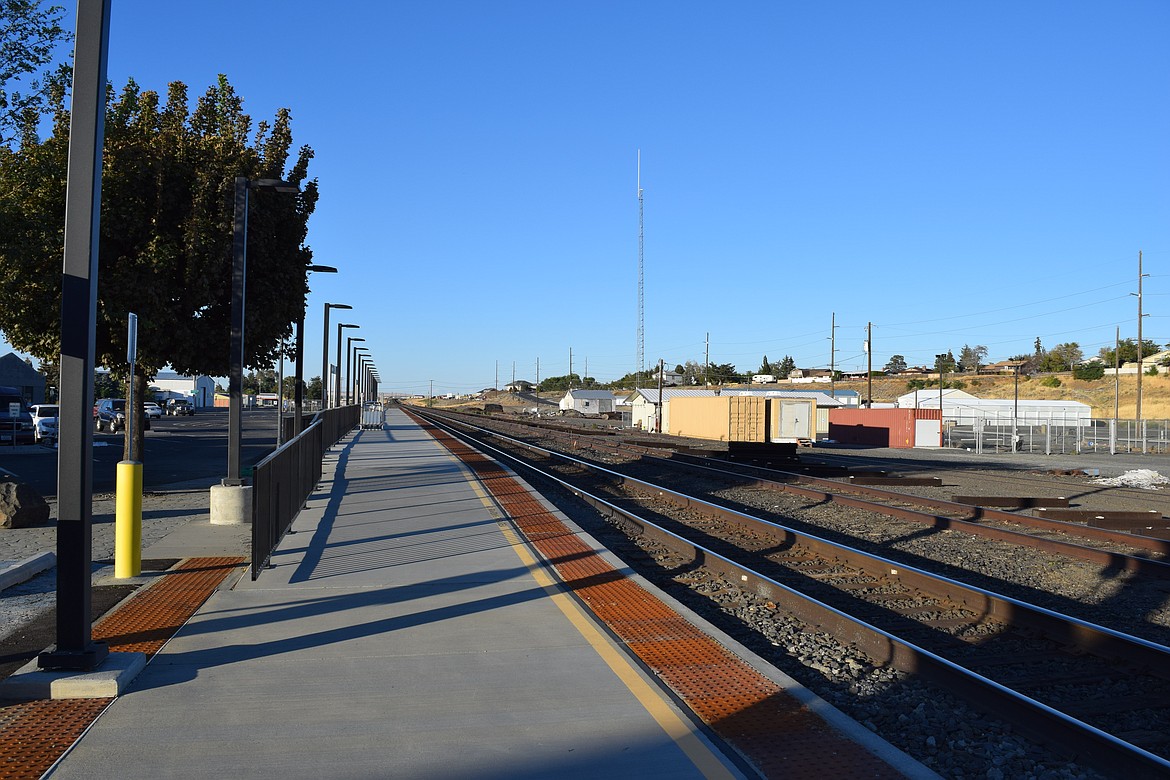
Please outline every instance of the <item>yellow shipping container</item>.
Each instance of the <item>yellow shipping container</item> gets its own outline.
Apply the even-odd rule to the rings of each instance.
[[[704,397],[677,397],[670,400],[669,433],[674,435],[722,441],[765,442],[768,430],[768,399],[756,396],[708,396]]]

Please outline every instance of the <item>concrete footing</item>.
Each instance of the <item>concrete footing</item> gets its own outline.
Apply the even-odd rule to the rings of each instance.
[[[122,694],[129,684],[146,665],[146,654],[141,652],[113,652],[97,668],[89,672],[63,671],[48,671],[38,668],[38,659],[34,659],[0,683],[0,699],[74,699],[115,697]]]
[[[252,523],[252,486],[244,485],[213,485],[210,489],[210,523],[218,525],[236,525]]]

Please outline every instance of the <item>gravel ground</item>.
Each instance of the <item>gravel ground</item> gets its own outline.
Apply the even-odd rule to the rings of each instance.
[[[145,492],[143,498],[142,547],[144,557],[150,557],[150,547],[190,522],[208,522],[210,493],[206,480],[197,483],[172,486],[171,489]],[[19,631],[22,626],[53,607],[56,599],[56,568],[52,567],[24,582],[0,591],[0,639]],[[134,580],[116,580],[113,575],[115,495],[111,494],[95,494],[93,498],[92,551],[94,585],[130,582]],[[51,517],[47,524],[32,528],[0,529],[0,571],[41,552],[56,552],[56,501],[50,501]]]
[[[786,617],[773,605],[702,569],[696,569],[642,539],[635,544],[573,498],[561,497],[560,507],[644,575],[830,702],[947,778],[1074,778],[1103,776],[1020,736],[1010,724],[989,720],[960,700],[912,676],[881,667],[825,635]],[[798,497],[733,487],[688,477],[680,488],[805,530],[845,542],[858,541],[872,552],[931,570],[938,570],[980,586],[1170,645],[1170,591],[1164,583],[1152,583],[1086,563],[951,531],[936,532],[923,526],[833,505],[820,505]],[[1094,501],[1093,508],[1146,508],[1166,500],[1158,492],[1093,484],[1087,475],[1050,475],[1060,464],[1011,463],[1005,471],[965,462],[957,471],[933,459],[918,467],[946,474],[945,485],[931,496],[948,500],[958,493],[994,495],[1082,495]],[[635,471],[661,473],[662,467],[646,462]]]

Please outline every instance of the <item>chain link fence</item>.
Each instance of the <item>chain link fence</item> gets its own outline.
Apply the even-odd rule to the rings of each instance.
[[[1071,414],[1061,414],[1042,419],[1031,416],[1015,420],[991,415],[966,414],[961,410],[954,420],[949,416],[944,422],[943,442],[945,447],[965,449],[976,453],[1017,451],[1034,454],[1131,453],[1170,454],[1170,420],[1143,420],[1139,428],[1136,420],[1093,419]]]

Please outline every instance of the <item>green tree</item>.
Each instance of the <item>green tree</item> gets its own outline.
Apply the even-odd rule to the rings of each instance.
[[[1136,339],[1128,338],[1118,341],[1116,352],[1120,357],[1120,364],[1138,362],[1138,349]],[[1151,340],[1143,339],[1141,353],[1143,358],[1161,351],[1158,344]],[[1108,366],[1113,366],[1115,350],[1111,348],[1101,348],[1098,354]]]
[[[778,364],[773,365],[775,375],[781,379],[787,379],[791,373],[797,368],[794,360],[790,355],[786,355]]]
[[[948,350],[945,355],[937,355],[934,367],[935,371],[941,373],[954,373],[956,370],[956,362],[952,352]]]
[[[1046,372],[1071,371],[1076,364],[1083,360],[1083,354],[1077,342],[1070,342],[1057,345],[1047,352],[1040,362],[1040,370]]]
[[[129,311],[139,316],[136,398],[143,399],[147,381],[167,364],[183,374],[225,376],[229,365],[233,192],[234,178],[282,178],[302,186],[299,196],[257,192],[250,197],[249,234],[257,238],[248,245],[245,366],[270,366],[304,304],[310,250],[304,246],[308,221],[317,201],[316,180],[306,180],[312,149],[303,146],[290,167],[291,115],[282,109],[271,123],[261,121],[251,139],[252,122],[225,76],[189,112],[186,85],[171,83],[165,105],[152,91],[141,91],[132,80],[106,105],[96,343],[98,361],[120,380],[127,379],[126,324]],[[63,83],[55,83],[50,96],[54,131],[44,142],[26,135],[16,150],[0,147],[0,328],[11,345],[46,361],[59,354],[60,288],[68,121]],[[141,438],[127,444],[128,456],[141,460]]]
[[[567,375],[542,379],[537,389],[538,392],[543,392],[568,390],[574,387],[579,387],[581,383],[580,378],[577,374],[573,373]]]
[[[43,112],[52,76],[50,69],[58,46],[70,40],[73,36],[61,26],[64,8],[56,5],[47,6],[39,0],[0,0],[0,144],[9,145],[24,133],[32,131]]]
[[[1102,379],[1105,374],[1105,367],[1103,363],[1099,362],[1092,362],[1074,367],[1073,372],[1074,379],[1091,381]]]
[[[760,369],[755,373],[765,375],[771,375],[775,373],[773,365],[769,361],[766,355],[764,355],[761,364]]]
[[[899,354],[891,357],[884,367],[884,371],[889,374],[898,374],[904,372],[908,367],[904,356]]]
[[[959,367],[964,371],[977,372],[979,367],[986,359],[988,352],[987,346],[979,345],[972,347],[965,344],[961,350],[958,362]]]
[[[709,376],[711,384],[726,384],[743,382],[745,378],[737,372],[734,364],[722,364],[712,363],[709,367]]]
[[[307,400],[322,400],[322,384],[321,377],[317,375],[307,382],[303,397]]]

